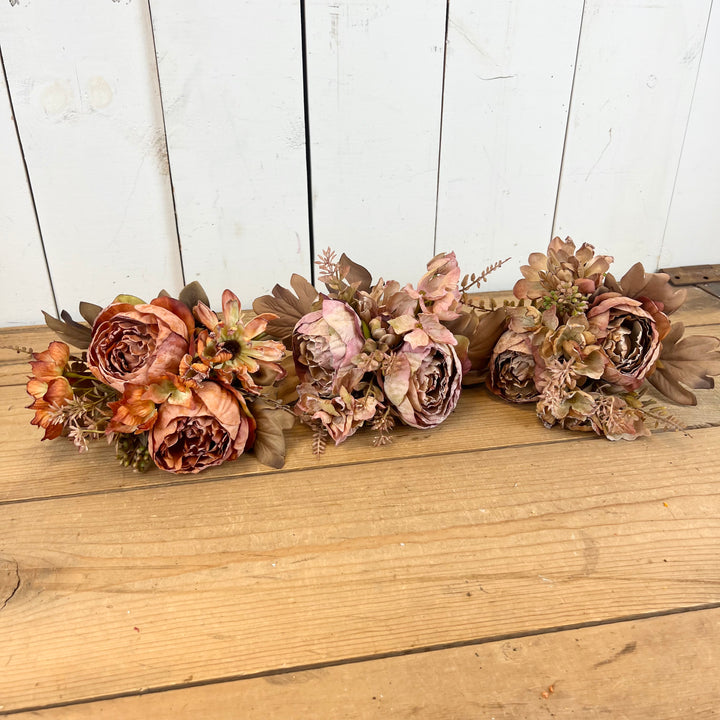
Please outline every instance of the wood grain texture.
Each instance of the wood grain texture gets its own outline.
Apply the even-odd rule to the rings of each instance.
[[[693,102],[665,231],[660,261],[661,265],[682,265],[720,262],[717,229],[720,225],[720,204],[714,201],[720,194],[720,143],[717,132],[720,121],[720,94],[717,89],[720,72],[720,9],[715,5],[709,20]]]
[[[181,287],[180,263],[147,3],[131,3],[36,0],[28,3],[0,3],[0,38],[11,92],[59,307],[75,311],[79,300],[89,296],[113,297],[121,292],[150,297],[164,286],[172,293]],[[43,274],[42,266],[32,266],[32,272]]]
[[[476,272],[511,255],[514,260],[490,276],[487,288],[499,289],[512,286],[519,265],[529,253],[545,249],[551,232],[583,2],[574,0],[545,4],[503,2],[487,4],[463,0],[450,2],[443,109],[441,163],[439,179],[436,251],[456,250],[462,268]]]
[[[298,1],[224,0],[203,6],[201,13],[193,0],[153,0],[151,4],[174,190],[186,281],[199,280],[217,304],[225,287],[233,289],[245,305],[294,273],[310,275],[310,259],[302,72],[300,12]]]
[[[603,443],[579,441],[561,446],[541,445],[523,454],[514,449],[448,455],[429,464],[423,459],[376,462],[346,470],[313,469],[267,477],[236,477],[220,482],[15,504],[0,507],[0,558],[18,574],[8,573],[1,619],[0,695],[6,710],[181,684],[191,675],[198,681],[463,642],[720,602],[720,495],[716,457],[720,427],[683,434],[665,434],[648,443]]]
[[[652,3],[638,3],[631,0],[609,3],[604,0],[586,0],[565,150],[554,233],[594,244],[600,251],[613,254],[622,268],[640,260],[650,271],[659,267],[663,235],[692,98],[711,3],[707,0],[691,0],[681,3],[664,0]],[[685,259],[666,264],[686,264]]]
[[[54,310],[54,299],[43,253],[43,249],[22,157],[22,149],[19,144],[7,87],[4,78],[0,72],[0,177],[0,196],[2,203],[0,214],[0,237],[2,241],[2,252],[0,256],[0,327],[33,323],[37,318],[37,304]]]
[[[433,245],[441,105],[446,2],[442,0],[373,0],[328,2],[309,0],[306,4],[308,90],[315,246],[318,251],[330,245],[370,268],[381,257],[383,276],[405,283],[417,281],[434,252]]]
[[[716,698],[720,696],[720,610],[712,609],[501,641],[399,657],[315,669],[74,706],[17,715],[18,720],[86,720],[90,718],[121,718],[131,720],[160,717],[190,720],[200,717],[210,720],[242,715],[272,719],[299,720],[304,718],[366,720],[377,718],[433,720],[456,720],[460,718],[493,718],[497,720],[522,720],[545,717],[598,719],[611,717],[626,720],[675,720],[679,717],[717,718]]]

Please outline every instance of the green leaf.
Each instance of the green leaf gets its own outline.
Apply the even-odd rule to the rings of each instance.
[[[126,294],[120,294],[113,300],[113,304],[118,303],[122,303],[129,304],[133,305],[146,304],[145,301],[135,296]]]

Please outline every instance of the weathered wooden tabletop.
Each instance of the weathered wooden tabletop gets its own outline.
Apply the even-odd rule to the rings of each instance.
[[[41,432],[29,425],[25,358],[3,349],[0,359],[0,712],[40,718],[478,718],[702,718],[720,715],[720,390],[701,391],[699,406],[675,412],[688,424],[687,432],[664,432],[628,444],[541,426],[531,407],[510,407],[478,388],[465,392],[456,413],[432,433],[402,428],[390,446],[373,448],[371,431],[361,432],[316,460],[309,431],[297,426],[290,434],[286,468],[278,472],[262,467],[250,456],[197,476],[133,473],[116,465],[111,448],[100,443],[82,458],[68,441],[40,443]],[[695,333],[720,335],[720,298],[692,287],[688,303],[675,315]],[[40,328],[2,331],[0,343],[45,348],[52,335]]]

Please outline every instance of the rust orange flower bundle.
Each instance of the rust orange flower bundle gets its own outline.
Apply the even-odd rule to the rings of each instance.
[[[462,275],[453,252],[433,257],[416,285],[401,286],[397,281],[373,280],[367,269],[328,250],[317,261],[325,291],[319,292],[300,275],[291,277],[292,290],[276,285],[271,294],[254,300],[254,317],[244,320],[238,298],[228,289],[222,295],[222,313],[213,312],[202,288],[194,282],[173,298],[164,293],[147,303],[133,296],[120,296],[105,308],[81,302],[80,310],[87,324],[75,323],[67,313],[45,320],[62,337],[42,352],[32,354],[32,375],[27,385],[35,415],[31,423],[44,429],[44,440],[67,436],[83,451],[91,439],[104,438],[114,443],[120,462],[140,470],[155,466],[174,473],[196,473],[254,450],[259,462],[281,468],[285,454],[284,433],[296,418],[313,429],[315,452],[323,451],[327,438],[339,445],[363,426],[372,427],[376,446],[388,442],[395,423],[431,430],[454,411],[463,387],[484,383],[492,393],[512,403],[534,403],[544,425],[593,432],[612,440],[630,440],[649,434],[651,427],[679,427],[667,411],[642,395],[648,383],[675,404],[695,404],[694,389],[713,388],[713,376],[720,374],[720,340],[707,336],[685,336],[683,325],[669,320],[685,299],[685,291],[673,289],[664,273],[648,273],[637,263],[618,281],[609,273],[612,257],[595,254],[593,247],[555,238],[545,253],[533,253],[514,288],[515,302],[488,307],[471,294],[503,260],[478,275]],[[71,354],[68,343],[81,350]]]

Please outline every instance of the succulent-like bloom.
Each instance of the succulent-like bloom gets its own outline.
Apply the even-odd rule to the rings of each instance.
[[[26,391],[33,397],[34,401],[28,408],[36,411],[31,424],[43,428],[45,432],[42,439],[54,439],[61,435],[63,430],[63,423],[57,417],[57,410],[68,402],[73,399],[73,392],[68,379],[64,376],[64,372],[69,362],[69,346],[63,342],[53,340],[46,351],[38,353],[32,353],[33,360],[30,364],[32,368],[32,374],[26,386]]]
[[[557,306],[560,314],[574,315],[587,309],[587,298],[599,287],[604,276],[613,260],[610,256],[595,255],[593,246],[586,243],[576,250],[574,242],[569,238],[563,241],[557,236],[549,245],[547,255],[540,253],[532,253],[529,257],[528,264],[520,268],[524,278],[517,282],[513,290],[516,297],[540,301],[543,308]]]
[[[188,401],[183,404],[163,403],[158,410],[158,415],[149,435],[149,451],[156,465],[161,469],[176,473],[196,473],[240,456],[245,449],[253,445],[255,433],[255,421],[247,409],[241,394],[209,380],[193,389]]]
[[[201,301],[193,308],[197,318],[208,329],[199,331],[196,338],[197,350],[195,359],[187,356],[182,361],[181,373],[187,378],[202,381],[212,375],[221,381],[230,384],[236,376],[246,390],[259,394],[261,390],[258,384],[268,384],[285,376],[285,370],[277,363],[284,357],[285,348],[282,342],[254,339],[265,331],[269,321],[276,319],[276,315],[268,312],[258,315],[245,324],[242,322],[240,302],[235,294],[226,289],[222,295],[223,315],[222,320]]]
[[[422,429],[434,427],[446,419],[456,406],[460,395],[463,371],[461,362],[452,346],[444,343],[431,343],[423,347],[414,348],[408,343],[404,343],[398,351],[393,354],[382,376],[382,383],[385,396],[395,408],[403,421],[410,426]]]
[[[114,303],[103,309],[94,322],[91,342],[88,350],[87,363],[90,370],[98,379],[122,393],[126,384],[145,386],[161,380],[169,374],[177,374],[180,362],[188,351],[194,328],[194,320],[188,308],[180,301],[167,297],[159,297],[146,304]]]
[[[532,402],[537,400],[539,394],[534,379],[536,363],[533,354],[532,334],[526,333],[519,333],[509,329],[498,339],[491,356],[487,381],[488,388],[495,394],[511,402],[520,403]]]
[[[356,372],[351,360],[362,351],[365,341],[360,318],[349,305],[341,301],[324,298],[321,309],[305,315],[297,324],[293,333],[293,355],[298,376],[301,382],[311,383],[320,395],[327,396],[337,394],[337,380],[348,372]]]
[[[337,445],[343,442],[367,421],[373,419],[378,406],[377,398],[371,393],[356,397],[342,385],[339,389],[339,394],[329,398],[318,395],[316,388],[308,382],[299,386],[298,391],[299,399],[295,406],[295,411],[305,423],[320,423]]]
[[[614,385],[629,391],[639,388],[645,378],[652,370],[661,350],[661,338],[669,331],[669,322],[664,314],[650,301],[642,302],[622,296],[617,293],[605,293],[598,296],[587,314],[592,330],[609,361],[605,366],[603,378]]]

